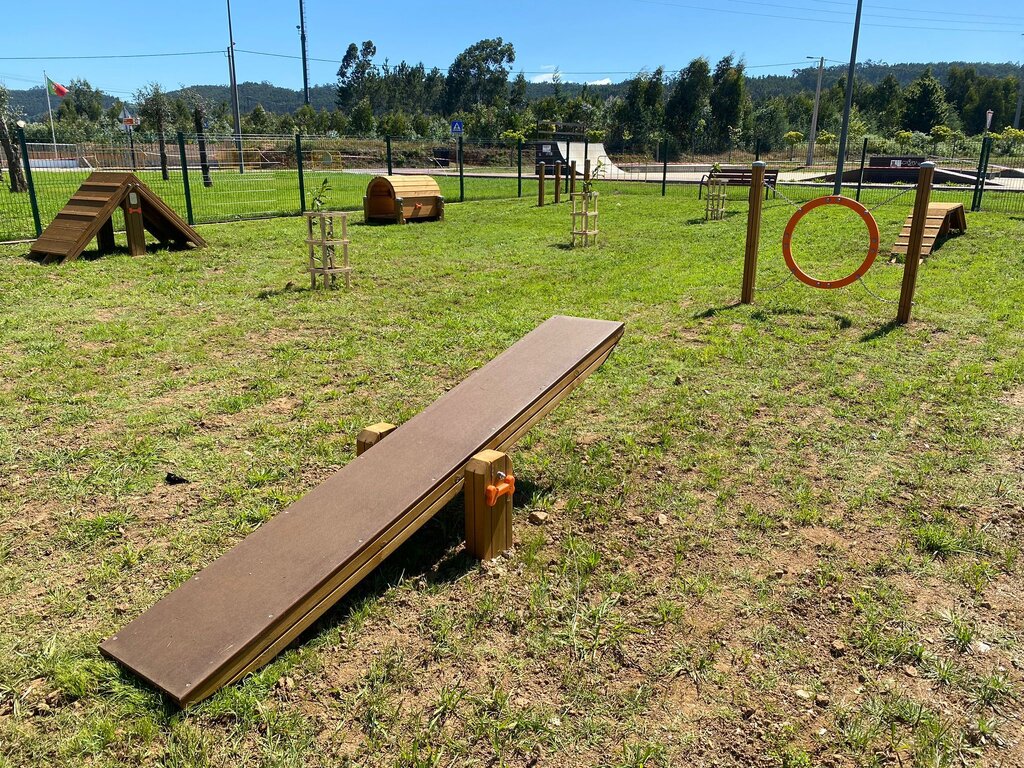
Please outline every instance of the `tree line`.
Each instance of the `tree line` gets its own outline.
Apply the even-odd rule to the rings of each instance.
[[[658,68],[612,86],[565,83],[556,70],[550,84],[540,86],[511,71],[516,59],[515,46],[499,37],[478,41],[457,55],[447,70],[380,57],[372,40],[348,44],[338,70],[331,108],[304,105],[292,111],[275,111],[258,102],[243,110],[242,133],[380,136],[441,140],[448,135],[450,119],[462,119],[469,137],[483,139],[530,138],[565,131],[641,151],[650,151],[667,139],[677,151],[716,152],[731,148],[772,150],[804,140],[810,127],[816,68],[796,69],[790,77],[749,78],[743,60],[731,54],[714,63],[700,56],[675,73]],[[966,139],[985,130],[986,110],[993,110],[993,128],[1004,132],[1014,118],[1019,79],[994,65],[941,64],[941,78],[928,66],[911,79],[911,65],[896,65],[879,79],[885,65],[867,63],[855,79],[850,129],[853,141],[865,136],[880,136],[919,146],[929,141]],[[143,118],[143,134],[205,131],[222,135],[233,131],[231,112],[222,90],[208,85],[168,93],[155,83],[135,93],[132,109]],[[60,140],[71,142],[115,136],[123,104],[81,80],[72,80],[55,113]],[[820,141],[826,144],[839,132],[846,82],[841,68],[829,68],[822,92],[819,114]],[[49,126],[37,121],[26,129],[31,141],[48,141]],[[289,90],[261,84],[267,97],[277,103]],[[15,111],[8,104],[4,112],[9,124]]]

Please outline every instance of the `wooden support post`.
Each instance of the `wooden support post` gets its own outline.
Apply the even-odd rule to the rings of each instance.
[[[931,189],[935,166],[933,162],[925,161],[920,166],[911,227],[905,260],[903,277],[897,315],[897,324],[904,324],[910,321],[918,271],[920,263],[923,238],[927,220]]]
[[[356,456],[360,455],[383,439],[397,428],[396,425],[381,422],[372,425],[365,428],[358,434],[356,444]]]
[[[753,304],[754,297],[761,220],[762,200],[761,190],[764,184],[766,162],[762,161],[753,162],[749,196],[749,202],[742,288],[741,293],[741,302],[745,304]]]
[[[108,254],[113,252],[115,248],[115,240],[113,223],[112,218],[108,218],[101,227],[97,237],[98,252],[101,254]]]
[[[538,207],[543,207],[545,204],[545,186],[546,164],[542,162],[539,165],[539,171],[538,176],[539,180],[538,189]]]
[[[589,182],[591,178],[591,166],[589,158],[584,160],[584,181]]]
[[[493,450],[486,450],[474,455],[467,465],[464,474],[464,493],[466,548],[471,555],[482,560],[489,560],[501,554],[512,546],[512,499],[515,487],[515,482],[509,457],[504,453]]]
[[[554,168],[554,203],[559,205],[561,196],[561,188],[562,176],[561,172],[562,166],[561,162],[556,162]]]
[[[141,196],[132,188],[128,193],[124,207],[124,214],[129,251],[132,256],[140,256],[146,254],[145,232],[142,215]]]
[[[570,184],[569,188],[570,200],[576,191],[577,169],[577,163],[574,159],[570,164]]]

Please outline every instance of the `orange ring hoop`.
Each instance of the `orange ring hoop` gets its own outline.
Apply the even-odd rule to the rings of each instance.
[[[816,198],[801,206],[786,225],[783,237],[783,253],[787,267],[802,282],[812,287],[826,289],[834,289],[846,286],[863,276],[873,264],[877,256],[880,236],[877,223],[869,211],[857,201],[841,196],[834,195]],[[835,280],[821,280],[808,275],[799,267],[792,254],[792,238],[797,224],[809,211],[825,205],[842,205],[856,212],[866,224],[869,234],[869,245],[866,257],[862,263],[851,275]]]

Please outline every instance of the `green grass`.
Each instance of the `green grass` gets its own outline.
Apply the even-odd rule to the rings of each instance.
[[[202,223],[229,221],[233,219],[296,214],[301,210],[298,177],[296,170],[273,171],[255,170],[240,174],[225,169],[211,173],[212,186],[206,187],[199,168],[189,168],[189,185],[195,222]],[[312,207],[312,197],[324,179],[329,181],[330,189],[326,197],[326,207],[337,210],[361,210],[366,187],[373,175],[332,171],[306,170],[304,177],[307,209]],[[45,228],[88,176],[90,171],[59,171],[41,169],[34,171],[34,184],[39,202],[41,224]],[[0,185],[0,241],[31,238],[35,233],[28,193],[13,195],[5,185]],[[158,171],[140,171],[137,175],[184,218],[187,210],[182,176],[179,170],[172,170],[165,182]],[[510,198],[517,197],[517,178],[483,178],[470,175],[464,179],[465,196],[472,200]],[[457,168],[433,175],[447,201],[459,201],[460,189]],[[524,195],[536,196],[536,179],[523,178]],[[121,229],[119,212],[115,221]],[[467,174],[478,169],[467,168]]]
[[[25,245],[0,250],[0,766],[647,765],[761,765],[1010,765],[1021,759],[1014,729],[1021,716],[1019,537],[1024,410],[1022,223],[1012,218],[974,213],[966,235],[948,240],[923,267],[911,326],[890,325],[902,267],[878,261],[863,286],[824,293],[787,280],[778,245],[790,206],[770,207],[763,223],[757,303],[738,307],[745,207],[734,199],[727,220],[708,224],[690,190],[601,184],[599,247],[568,250],[569,210],[512,200],[451,205],[445,222],[397,227],[351,227],[354,283],[350,291],[308,291],[301,219],[291,218],[203,226],[208,249],[131,258],[124,253],[50,268],[29,261]],[[452,503],[272,664],[184,713],[99,655],[96,644],[352,458],[358,429],[375,421],[403,422],[555,312],[625,320],[627,332],[611,360],[520,441],[512,456],[522,491],[516,498],[514,551],[484,569],[463,553],[461,503]],[[807,271],[840,273],[863,258],[863,225],[832,214],[805,219],[794,247]],[[909,197],[877,211],[883,244],[893,242],[908,211]],[[549,513],[544,526],[526,522],[533,510]],[[168,470],[191,482],[165,485]]]

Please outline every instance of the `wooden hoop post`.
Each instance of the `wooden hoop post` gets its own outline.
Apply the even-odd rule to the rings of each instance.
[[[515,486],[511,463],[507,454],[493,450],[485,450],[473,456],[466,466],[464,473],[464,494],[466,547],[469,554],[481,560],[489,560],[501,554],[512,546],[512,498]]]
[[[745,304],[753,304],[754,296],[761,221],[762,201],[761,189],[763,188],[766,164],[763,160],[753,162],[748,202],[749,202],[743,277],[741,293],[741,302]]]
[[[542,161],[539,165],[539,171],[538,176],[539,180],[538,187],[538,207],[543,207],[545,204],[545,186],[546,164]]]
[[[130,188],[124,204],[123,203],[126,234],[130,255],[134,257],[145,255],[146,251],[145,230],[143,221],[141,196],[134,188]]]
[[[897,316],[897,324],[905,324],[910,321],[924,235],[926,226],[931,189],[935,166],[933,162],[927,161],[920,164],[911,228],[909,236]]]
[[[554,168],[554,203],[559,205],[561,196],[561,182],[562,176],[561,172],[562,166],[561,162],[556,162]]]

